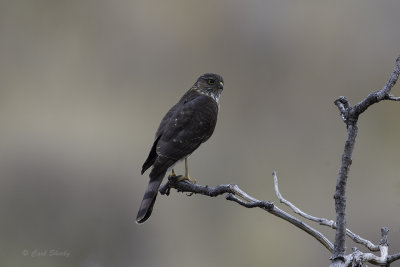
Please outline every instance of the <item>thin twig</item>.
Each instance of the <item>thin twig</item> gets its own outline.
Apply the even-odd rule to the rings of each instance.
[[[380,102],[382,100],[394,98],[395,100],[395,97],[390,95],[390,92],[393,87],[396,83],[400,74],[400,56],[396,59],[396,63],[392,72],[389,78],[382,89],[378,91],[371,93],[363,100],[357,104],[352,108],[354,112],[354,115],[358,116],[362,113],[369,107],[373,104]]]
[[[325,218],[316,217],[308,214],[304,212],[297,207],[292,203],[284,198],[283,197],[280,192],[278,182],[277,174],[274,170],[273,175],[275,192],[280,202],[286,205],[292,209],[295,213],[307,219],[312,221],[317,222],[321,225],[328,226],[334,229],[336,229],[336,224],[333,220],[329,220]],[[348,229],[346,229],[346,234],[355,242],[361,244],[365,246],[371,251],[379,251],[379,246],[373,244],[372,242],[357,235]]]
[[[354,246],[353,251],[353,253],[346,256],[345,257],[346,260],[344,266],[364,266],[362,265],[364,262],[368,262],[375,265],[384,266],[388,266],[389,263],[388,258],[388,248],[387,237],[389,229],[387,227],[383,227],[382,229],[381,227],[381,238],[379,248],[380,252],[380,256],[377,256],[371,253],[363,253],[356,248]]]
[[[338,108],[341,114],[341,116],[344,122],[346,122],[348,117],[349,103],[346,97],[342,96],[341,96],[333,102],[335,103],[335,104]]]
[[[387,261],[388,265],[389,264],[395,261],[400,259],[400,253],[398,253],[388,256]]]
[[[306,232],[315,238],[325,247],[331,252],[333,252],[333,244],[322,234],[310,226],[293,216],[280,209],[271,202],[258,200],[252,197],[242,190],[237,185],[231,184],[224,184],[213,187],[204,186],[186,181],[187,180],[180,181],[176,178],[179,176],[170,176],[167,183],[163,184],[160,188],[159,193],[168,195],[171,188],[175,188],[178,192],[185,192],[205,195],[208,196],[213,197],[224,194],[227,194],[226,199],[237,203],[245,207],[250,208],[258,207],[276,216],[285,220]]]
[[[385,100],[398,101],[400,101],[400,97],[396,97],[392,95],[387,95],[385,98]]]

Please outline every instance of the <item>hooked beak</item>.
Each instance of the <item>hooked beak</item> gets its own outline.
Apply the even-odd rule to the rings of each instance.
[[[218,85],[218,89],[223,90],[224,85],[222,81],[220,81]]]

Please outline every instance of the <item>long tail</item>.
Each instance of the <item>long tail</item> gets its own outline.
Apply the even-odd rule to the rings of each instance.
[[[136,221],[139,225],[140,224],[146,221],[150,216],[152,212],[155,201],[157,196],[158,190],[167,170],[158,171],[154,167],[150,174],[150,180],[147,188],[143,198],[137,215]]]

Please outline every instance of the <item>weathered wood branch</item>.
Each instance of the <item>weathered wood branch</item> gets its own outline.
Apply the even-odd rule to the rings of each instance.
[[[283,197],[279,191],[278,180],[276,172],[273,173],[274,177],[274,185],[276,194],[281,203],[282,203],[290,207],[293,211],[294,212],[307,219],[312,221],[317,222],[321,225],[328,226],[332,228],[333,229],[337,229],[336,224],[333,220],[329,220],[325,218],[316,217],[308,214],[302,211],[289,201],[284,198]],[[348,229],[346,229],[346,234],[355,242],[363,245],[366,247],[371,251],[378,251],[380,250],[378,245],[375,245],[370,241],[359,236]]]
[[[251,196],[234,184],[224,184],[213,187],[205,186],[193,183],[186,180],[178,180],[179,176],[168,176],[168,182],[162,185],[159,190],[162,195],[169,195],[172,188],[174,188],[179,192],[184,192],[194,194],[198,194],[213,197],[224,195],[227,200],[235,202],[244,207],[249,208],[260,208],[276,216],[285,220],[311,235],[317,240],[326,248],[331,252],[333,252],[334,245],[325,236],[315,229],[297,218],[280,209],[272,202],[259,200]],[[387,265],[394,261],[400,259],[400,254],[388,255],[388,245],[387,240],[388,228],[381,228],[381,238],[379,246],[374,245],[371,241],[364,239],[347,229],[347,233],[354,241],[363,245],[372,251],[380,251],[380,256],[370,253],[364,253],[353,247],[353,253],[344,256],[344,261],[343,266],[363,266],[362,263],[367,262],[376,265]],[[280,201],[290,207],[296,213],[307,219],[329,226],[335,230],[335,223],[331,220],[316,217],[308,214],[302,211],[289,201],[283,198],[279,190],[277,175],[275,171],[273,174],[276,193]]]
[[[162,185],[159,190],[162,195],[169,195],[171,188],[175,188],[179,192],[185,192],[204,195],[212,197],[225,194],[227,200],[233,201],[247,208],[253,208],[258,207],[276,216],[285,220],[311,235],[316,239],[331,252],[333,251],[333,244],[322,234],[307,224],[277,207],[273,202],[265,201],[261,201],[252,197],[242,190],[237,185],[231,184],[225,184],[214,187],[204,186],[192,183],[186,180],[179,181],[177,176],[169,176],[168,182]]]
[[[346,235],[346,188],[349,170],[352,163],[352,156],[358,131],[358,127],[357,124],[359,116],[372,105],[386,99],[396,101],[399,99],[389,94],[391,90],[397,81],[400,73],[400,57],[398,57],[392,73],[384,86],[381,90],[371,93],[363,100],[352,107],[350,105],[348,101],[345,97],[341,96],[334,102],[340,112],[341,116],[347,127],[347,138],[342,156],[341,164],[338,175],[334,197],[335,201],[336,221],[336,225],[337,227],[335,236],[334,249],[332,256],[332,262],[331,266],[344,266],[345,261],[346,241],[345,243]]]

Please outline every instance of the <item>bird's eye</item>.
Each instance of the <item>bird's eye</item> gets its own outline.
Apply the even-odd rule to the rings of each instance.
[[[215,84],[215,80],[211,79],[209,81],[208,79],[208,84],[211,85]]]

